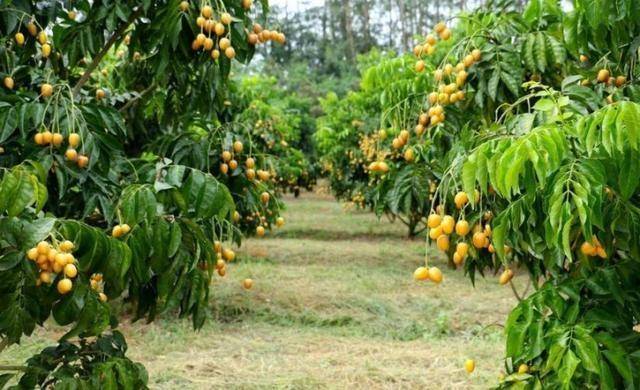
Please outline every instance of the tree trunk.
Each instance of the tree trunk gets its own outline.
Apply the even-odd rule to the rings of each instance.
[[[355,58],[355,46],[353,34],[353,30],[351,8],[351,4],[350,0],[342,0],[342,28],[344,36],[346,40],[347,46],[347,57],[352,63]]]

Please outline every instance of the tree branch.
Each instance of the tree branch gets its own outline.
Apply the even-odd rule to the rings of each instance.
[[[27,371],[28,367],[24,366],[16,366],[4,365],[0,365],[0,372],[3,371]]]
[[[149,87],[140,92],[139,93],[137,97],[131,99],[123,106],[119,109],[119,112],[124,112],[130,108],[133,104],[146,95],[151,92],[156,88],[156,84],[152,83]]]
[[[515,296],[518,300],[518,301],[522,301],[522,298],[518,293],[512,280],[510,280],[509,283],[513,292]]]
[[[97,67],[110,49],[126,30],[141,14],[143,9],[140,5],[129,17],[130,18],[116,30],[99,53],[95,56],[90,64],[73,88],[72,93],[74,97],[77,96],[80,90],[89,79],[92,73]]]

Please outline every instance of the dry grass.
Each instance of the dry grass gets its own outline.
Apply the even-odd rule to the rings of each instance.
[[[440,286],[413,282],[411,273],[423,258],[424,242],[405,240],[403,226],[378,220],[369,213],[346,211],[328,196],[306,193],[301,199],[288,199],[287,227],[265,239],[249,241],[241,250],[240,260],[231,266],[229,276],[213,285],[212,318],[199,333],[192,331],[188,322],[167,318],[150,325],[123,323],[122,328],[129,340],[131,357],[144,363],[150,372],[152,387],[161,389],[260,388],[367,388],[394,388],[466,389],[485,388],[494,383],[500,370],[503,347],[501,324],[515,301],[509,289],[499,287],[494,278],[479,281],[474,289],[461,272],[445,270],[445,280]],[[0,361],[20,361],[38,348],[52,343],[59,330],[53,324],[18,347],[0,355]],[[472,376],[465,374],[462,365],[466,358],[474,358],[479,366]],[[257,283],[249,293],[241,289],[240,280],[251,276]],[[445,269],[444,260],[436,261],[437,265]]]

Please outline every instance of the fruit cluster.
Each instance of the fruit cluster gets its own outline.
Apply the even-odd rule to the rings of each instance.
[[[236,53],[231,40],[231,27],[234,20],[233,16],[223,7],[214,9],[209,2],[203,2],[200,9],[200,14],[195,20],[196,25],[200,28],[200,32],[196,36],[191,46],[194,51],[198,51],[202,50],[210,53],[212,59],[217,60],[223,52],[228,59],[235,59]],[[268,41],[274,41],[284,44],[286,39],[284,34],[275,31],[265,30],[258,24],[254,24],[252,32],[248,34],[247,40],[249,44],[254,45]],[[191,6],[188,1],[182,1],[179,5],[180,11],[184,13],[188,13]],[[249,10],[253,4],[252,0],[243,0],[242,6],[245,10]]]
[[[57,291],[62,295],[69,293],[73,287],[72,279],[76,278],[78,274],[76,264],[76,260],[72,253],[75,245],[70,241],[66,240],[52,245],[46,241],[41,241],[34,247],[28,250],[26,254],[28,259],[35,262],[39,270],[39,277],[36,283],[38,286],[42,284],[52,284],[58,274],[62,275],[62,279],[57,282]]]
[[[127,234],[131,231],[131,227],[127,224],[118,224],[120,225],[115,225],[112,230],[112,237],[117,238],[119,238]]]
[[[78,168],[86,168],[89,163],[89,157],[78,153],[76,148],[80,145],[81,141],[80,135],[77,133],[70,133],[67,140],[69,146],[65,152],[65,158],[69,161],[77,164]],[[64,136],[60,133],[53,133],[48,130],[36,133],[34,137],[34,142],[40,146],[51,146],[58,149],[64,142]]]

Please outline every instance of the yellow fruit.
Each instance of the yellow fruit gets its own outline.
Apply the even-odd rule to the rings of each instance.
[[[47,36],[45,32],[44,31],[40,31],[38,34],[38,42],[42,45],[46,44],[47,42]]]
[[[444,22],[438,22],[434,27],[434,31],[439,34],[439,33],[443,32],[446,28],[446,26]]]
[[[203,43],[203,48],[208,51],[212,50],[214,45],[214,43],[213,39],[207,37]]]
[[[444,234],[438,237],[436,242],[438,249],[444,252],[448,251],[448,250],[450,246],[450,241],[448,236]]]
[[[47,284],[51,284],[53,280],[51,273],[47,272],[41,272],[39,275],[39,280],[43,283]]]
[[[467,373],[472,374],[475,369],[475,364],[474,360],[469,359],[465,361],[464,366]]]
[[[453,217],[449,215],[447,215],[443,217],[442,221],[441,226],[443,230],[443,233],[448,235],[453,233],[455,226],[455,221]]]
[[[618,76],[617,78],[616,76],[615,83],[616,87],[622,87],[627,81],[626,77],[624,76]]]
[[[50,249],[49,243],[45,242],[47,241],[42,241],[37,244],[37,248],[38,254],[43,255],[47,255]]]
[[[442,272],[436,267],[432,267],[430,268],[429,269],[429,279],[435,283],[438,284],[442,282],[443,278]]]
[[[518,368],[518,374],[524,374],[528,373],[529,369],[528,365],[526,364],[521,364]]]
[[[214,251],[218,253],[221,253],[222,251],[222,245],[220,241],[214,241]]]
[[[415,71],[419,73],[424,71],[425,67],[425,62],[421,60],[420,60],[416,62],[415,67]]]
[[[430,214],[427,220],[427,226],[432,229],[440,226],[442,222],[442,217],[438,214]]]
[[[494,252],[495,254],[495,246],[494,248],[493,244],[490,244],[488,248],[488,251],[493,254]]]
[[[459,266],[460,265],[461,265],[464,260],[464,257],[462,256],[457,252],[455,252],[452,259],[455,265]]]
[[[57,291],[62,295],[64,295],[68,293],[72,290],[73,286],[73,284],[71,280],[66,278],[61,280],[60,280],[57,285]]]
[[[455,230],[456,234],[462,237],[466,236],[470,231],[470,227],[469,223],[465,220],[460,220],[456,223]]]
[[[481,232],[475,232],[473,236],[472,241],[475,248],[480,249],[485,247],[485,244],[487,240],[487,237],[485,233]]]
[[[220,21],[224,24],[229,25],[232,21],[231,15],[228,13],[223,13],[220,18]]]
[[[230,152],[225,150],[226,151],[223,151],[221,156],[223,161],[225,162],[229,162],[231,160],[232,156]]]
[[[507,269],[500,275],[499,279],[499,283],[502,285],[505,285],[511,281],[514,275],[513,271],[509,269]]]
[[[76,133],[71,133],[68,138],[69,145],[73,148],[75,148],[79,146],[80,142],[80,135]]]
[[[234,260],[235,258],[235,252],[230,249],[226,249],[225,247],[222,252],[222,257],[228,262],[230,262]]]
[[[254,168],[255,166],[255,160],[253,158],[249,157],[246,161],[245,164],[247,168]]]
[[[71,278],[72,279],[76,277],[78,272],[76,266],[72,264],[66,264],[64,268],[64,273],[67,278]]]
[[[596,254],[600,257],[604,259],[605,259],[608,257],[606,252],[603,247],[599,246],[596,249]]]
[[[46,98],[51,96],[53,92],[53,86],[47,83],[41,85],[40,92],[41,95]]]
[[[27,251],[27,258],[33,261],[37,260],[39,254],[37,248],[32,248]]]
[[[87,167],[89,163],[89,159],[87,156],[83,155],[78,155],[77,160],[77,164],[79,168],[85,168]]]
[[[213,14],[213,10],[211,6],[205,5],[207,6],[202,7],[201,14],[204,18],[211,18]]]
[[[450,29],[446,28],[446,29],[442,31],[439,35],[442,40],[446,41],[450,39],[452,35],[452,33]]]
[[[598,72],[597,77],[598,82],[604,83],[608,81],[610,77],[610,72],[606,69],[602,69]]]
[[[52,143],[55,147],[59,147],[62,143],[63,142],[63,138],[62,134],[58,133],[54,133],[52,137]]]
[[[415,158],[415,155],[413,149],[409,148],[404,153],[404,157],[407,162],[413,162]]]
[[[78,156],[78,154],[76,150],[72,148],[68,149],[67,149],[65,153],[65,156],[68,161],[72,161],[74,162],[77,160]]]
[[[48,58],[50,56],[51,52],[51,46],[48,44],[46,43],[42,45],[41,49],[42,55],[44,58]]]
[[[265,228],[262,226],[258,226],[256,229],[256,233],[258,237],[263,237],[265,234]]]
[[[253,3],[253,0],[242,0],[242,5],[245,10],[246,10],[250,9]]]
[[[430,229],[429,234],[430,239],[435,240],[439,238],[443,233],[441,225]]]
[[[232,47],[227,47],[229,48],[225,49],[225,56],[230,59],[236,58],[235,57],[236,53],[234,48]]]
[[[243,150],[243,143],[239,141],[235,141],[233,145],[234,152],[237,153],[241,153]]]
[[[51,248],[48,253],[47,256],[48,261],[50,262],[54,262],[56,257],[58,253],[59,252],[55,249]]]
[[[123,236],[124,235],[128,234],[131,230],[131,227],[127,224],[123,224],[121,225],[120,225],[122,232]]]
[[[112,235],[114,238],[118,238],[122,236],[123,234],[122,229],[120,225],[117,225],[113,227],[112,231]]]
[[[441,81],[443,77],[443,70],[441,69],[436,69],[434,72],[434,79],[437,81]]]
[[[187,12],[189,8],[189,4],[188,1],[182,1],[179,6],[181,12]]]
[[[20,32],[19,32],[15,34],[15,37],[14,37],[17,44],[17,45],[21,46],[24,44],[25,40],[25,39],[24,35]]]
[[[457,208],[460,209],[465,206],[468,202],[468,197],[466,193],[462,191],[460,191],[455,195],[454,199],[454,203],[455,203]]]
[[[270,198],[270,194],[267,192],[263,192],[260,196],[260,198],[262,203],[265,204],[269,203]]]
[[[12,77],[6,76],[3,81],[4,85],[7,89],[12,90],[14,87],[14,81]]]
[[[437,92],[433,92],[428,95],[428,100],[431,105],[433,105],[437,103],[438,98],[438,94]]]
[[[251,169],[247,169],[246,172],[246,176],[249,181],[253,181],[254,180],[256,175],[255,170]]]
[[[251,279],[244,279],[242,283],[243,288],[247,290],[251,289],[253,286],[253,280]]]
[[[276,225],[277,227],[281,227],[285,225],[285,221],[283,217],[278,217],[276,220]]]
[[[428,268],[424,267],[418,267],[414,272],[414,279],[420,281],[428,280],[429,278],[429,272]]]
[[[467,243],[463,242],[459,242],[456,246],[456,253],[458,254],[463,258],[465,258],[467,256],[469,248],[469,246]]]
[[[219,42],[219,46],[221,50],[225,50],[232,45],[229,39],[227,38],[221,38]]]
[[[69,252],[73,250],[74,248],[74,243],[68,240],[65,240],[59,244],[59,249],[64,252]]]
[[[34,141],[36,144],[41,146],[45,144],[44,142],[44,138],[42,133],[36,133],[34,137]]]
[[[27,25],[27,29],[30,34],[31,35],[35,37],[37,34],[37,29],[36,25],[32,22],[29,22]]]
[[[53,138],[53,134],[49,131],[46,131],[42,133],[43,138],[43,142],[46,144],[48,144],[52,143]]]
[[[235,160],[231,160],[229,163],[229,167],[232,171],[236,169],[237,169],[238,165],[238,162]]]
[[[99,300],[104,303],[107,302],[108,298],[107,295],[101,292],[99,294]]]
[[[475,49],[473,50],[472,50],[471,54],[475,62],[480,61],[481,57],[481,51],[479,49]]]

